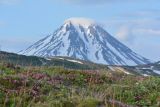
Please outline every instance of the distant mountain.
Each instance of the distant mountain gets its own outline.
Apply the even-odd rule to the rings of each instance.
[[[151,75],[155,75],[155,76],[159,75],[160,77],[160,61],[158,62],[149,64],[136,66],[128,67],[130,66],[122,67],[124,68],[128,71],[135,72],[142,75],[146,76]]]
[[[137,66],[133,69],[135,69],[139,72],[140,72],[146,76],[149,75],[157,75],[157,73],[160,77],[160,62],[157,62],[155,63],[144,65]]]
[[[121,43],[113,37],[100,26],[93,21],[85,19],[79,18],[72,18],[67,20],[66,20],[63,25],[58,28],[53,34],[49,35],[35,43],[26,49],[20,52],[20,54],[27,55],[31,55],[49,58],[56,56],[65,56],[84,60],[102,64],[115,65],[132,65],[147,64],[151,62],[147,59],[137,54],[130,49],[128,47]]]

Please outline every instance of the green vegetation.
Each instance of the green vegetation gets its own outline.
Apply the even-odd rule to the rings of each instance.
[[[44,66],[38,67],[27,67],[15,66],[12,64],[0,64],[0,107],[124,107],[128,105],[130,106],[145,107],[160,107],[160,77],[147,77],[132,75],[127,75],[123,73],[117,72],[111,72],[107,70],[95,70],[97,71],[91,70],[71,70],[65,69],[61,67],[48,67]]]
[[[109,68],[105,65],[97,64],[87,61],[83,61],[81,60],[79,61],[83,63],[83,64],[72,62],[67,60],[67,59],[72,60],[78,60],[76,59],[75,59],[67,57],[56,57],[49,60],[48,60],[44,58],[34,56],[30,56],[20,55],[12,53],[8,53],[6,52],[0,51],[0,63],[10,63],[20,66],[40,66],[38,67],[43,66],[63,66],[64,68],[73,69],[87,70],[96,69],[107,69]]]
[[[32,65],[37,66],[39,66],[44,65],[42,64],[46,62],[47,61],[43,58],[41,58],[33,56],[28,56],[20,55],[12,53],[8,53],[6,52],[0,51],[0,63],[14,63],[15,65],[28,66]]]

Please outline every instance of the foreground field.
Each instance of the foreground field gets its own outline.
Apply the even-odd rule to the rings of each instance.
[[[136,107],[134,106],[141,107],[160,107],[160,77],[151,77],[153,76],[148,77],[132,75],[128,75],[120,72],[110,72],[106,70],[95,70],[97,71],[91,70],[68,70],[61,67],[16,67],[11,64],[1,64],[0,67],[0,107]]]

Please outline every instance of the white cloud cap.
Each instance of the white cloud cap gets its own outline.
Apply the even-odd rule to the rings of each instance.
[[[79,26],[79,25],[87,28],[88,27],[92,25],[95,25],[96,23],[94,20],[86,18],[81,17],[79,18],[70,18],[64,21],[66,22],[63,23],[72,23],[74,25]]]

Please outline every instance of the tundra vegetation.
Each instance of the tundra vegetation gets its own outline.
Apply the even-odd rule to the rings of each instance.
[[[128,75],[124,73],[120,72],[110,72],[106,70],[108,69],[102,70],[76,70],[66,69],[62,67],[53,67],[47,66],[31,67],[33,66],[27,67],[17,66],[7,63],[8,64],[0,64],[0,107],[133,107],[160,107],[160,77],[152,76],[147,77],[135,75]]]

